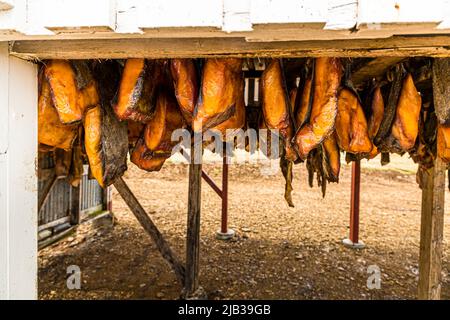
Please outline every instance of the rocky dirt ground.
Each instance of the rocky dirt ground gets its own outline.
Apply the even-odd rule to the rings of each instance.
[[[221,201],[207,185],[203,183],[201,241],[201,284],[210,299],[415,299],[418,276],[418,264],[421,192],[415,182],[415,175],[409,171],[387,170],[379,171],[375,165],[362,169],[361,212],[361,238],[367,246],[363,250],[354,250],[344,247],[340,241],[348,235],[350,186],[350,166],[343,165],[339,184],[330,184],[324,200],[318,188],[310,189],[307,184],[307,174],[303,164],[295,167],[294,195],[295,208],[289,208],[283,198],[284,182],[280,172],[273,176],[262,176],[258,166],[246,164],[230,166],[230,194],[229,199],[230,225],[237,233],[230,242],[215,240],[215,233],[220,224]],[[179,299],[180,288],[174,275],[160,256],[152,243],[114,189],[113,196],[113,209],[116,219],[115,227],[94,229],[85,224],[80,226],[76,234],[40,251],[39,258],[39,298],[45,299]],[[183,258],[186,231],[187,165],[168,163],[158,173],[146,173],[131,165],[124,178],[179,256]],[[449,257],[450,221],[449,208],[447,204],[445,222],[442,299],[450,299],[450,261]],[[69,265],[79,265],[82,275],[81,290],[67,290],[66,285],[66,270]],[[368,269],[373,264],[381,269],[381,289],[367,289]],[[203,167],[211,176],[220,182],[221,170],[219,165],[210,164]]]

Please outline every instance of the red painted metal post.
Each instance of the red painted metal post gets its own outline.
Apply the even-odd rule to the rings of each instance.
[[[356,245],[359,241],[359,223],[360,201],[360,160],[355,160],[357,161],[352,162],[352,169],[351,192],[351,197],[350,220],[350,232],[349,239]]]
[[[222,211],[221,228],[221,232],[225,234],[226,233],[228,232],[228,165],[227,156],[226,141],[223,145],[223,157],[222,180]]]

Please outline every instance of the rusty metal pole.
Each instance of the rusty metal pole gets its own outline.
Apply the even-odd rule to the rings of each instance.
[[[223,159],[222,178],[222,202],[221,229],[221,233],[227,233],[228,229],[228,169],[227,156],[226,151],[224,151]],[[224,143],[224,150],[227,150],[226,149],[226,143]]]
[[[349,238],[343,240],[344,245],[348,247],[355,248],[363,248],[364,244],[359,241],[359,225],[360,203],[360,160],[355,160],[357,161],[352,162],[352,168],[351,191],[350,218],[350,225]]]
[[[225,141],[223,144],[223,157],[222,180],[222,187],[221,194],[222,204],[221,223],[221,227],[220,231],[218,231],[216,235],[217,239],[222,240],[227,240],[231,239],[234,235],[235,231],[231,229],[228,229],[228,166],[229,168],[227,153],[227,144]]]

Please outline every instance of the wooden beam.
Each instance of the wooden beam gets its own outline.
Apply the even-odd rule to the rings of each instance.
[[[418,299],[431,299],[436,300],[440,299],[442,280],[441,276],[442,258],[442,242],[443,236],[444,214],[445,178],[445,165],[440,158],[436,158],[434,167],[428,170],[422,169],[422,176],[423,185],[422,194],[422,203],[421,222],[420,245],[419,272]]]
[[[143,57],[149,58],[230,56],[241,57],[300,57],[323,56],[350,57],[404,57],[419,56],[450,57],[450,35],[434,35],[432,36],[396,36],[380,39],[369,39],[298,41],[248,42],[243,37],[225,38],[177,38],[167,39],[163,38],[115,39],[65,40],[26,40],[13,42],[10,49],[10,54],[27,59],[48,59],[52,58],[73,59],[93,59]]]
[[[122,176],[114,181],[114,186],[146,232],[150,235],[163,257],[169,264],[172,268],[177,278],[181,284],[184,284],[185,273],[185,269],[178,258],[165,240],[162,235],[139,202],[123,179]]]
[[[194,148],[191,148],[191,162],[189,166],[189,182],[188,205],[187,225],[186,260],[186,272],[184,292],[185,296],[188,297],[194,294],[199,287],[199,262],[200,240],[200,223],[201,201],[201,190],[202,168],[202,163],[197,164],[194,160],[195,156]]]
[[[377,57],[379,58],[371,59],[365,63],[355,68],[352,73],[352,81],[355,86],[361,85],[365,82],[370,80],[374,78],[379,78],[385,75],[389,68],[405,59],[404,57]]]

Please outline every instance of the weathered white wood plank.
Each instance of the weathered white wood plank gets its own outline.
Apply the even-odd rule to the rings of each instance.
[[[223,23],[222,30],[226,32],[248,31],[252,31],[252,25],[250,16],[251,4],[251,0],[238,0],[240,1],[232,0],[224,0],[223,15]]]
[[[7,120],[7,128],[6,137],[9,142],[5,151],[0,154],[0,299],[37,299],[37,177],[35,171],[35,163],[37,156],[37,68],[34,64],[8,55],[7,44],[0,43],[0,84],[2,88],[0,95],[0,111]],[[6,134],[2,133],[1,139],[5,138]]]
[[[27,0],[14,0],[14,8],[7,10],[0,11],[0,35],[5,34],[10,34],[25,33],[26,26],[27,8]]]
[[[445,0],[429,0],[425,1],[421,0],[379,0],[375,1],[371,0],[358,0],[358,24],[373,23],[427,23],[431,22],[438,23],[444,19],[443,12],[445,4]]]
[[[324,28],[326,30],[343,30],[355,28],[357,23],[358,4],[358,0],[329,0],[328,3],[327,19],[326,24]]]
[[[6,200],[7,194],[7,186],[5,182],[7,179],[7,155],[6,155],[8,148],[8,116],[9,112],[8,105],[8,90],[6,90],[8,83],[9,66],[8,59],[8,47],[7,43],[0,43],[0,86],[4,89],[0,91],[0,113],[3,115],[0,118],[0,299],[8,296],[8,258],[8,218],[7,213],[8,205]]]
[[[328,1],[308,0],[251,0],[251,22],[254,24],[279,23],[325,23],[327,18],[328,6]]]
[[[142,0],[124,0],[131,2],[136,7],[138,28],[149,28],[204,27],[212,27],[221,28],[223,21],[223,0],[191,0],[187,1],[169,0],[154,0],[150,1]]]
[[[28,26],[30,29],[37,28],[42,29],[47,28],[56,32],[96,32],[114,31],[116,23],[116,0],[57,0],[28,0]]]
[[[367,0],[358,0],[358,20],[357,25],[358,33],[369,37],[378,36],[383,36],[387,37],[396,34],[423,34],[441,32],[437,28],[440,23],[445,19],[445,13],[447,9],[447,0],[430,0],[426,1],[420,0],[379,0],[375,1]]]

